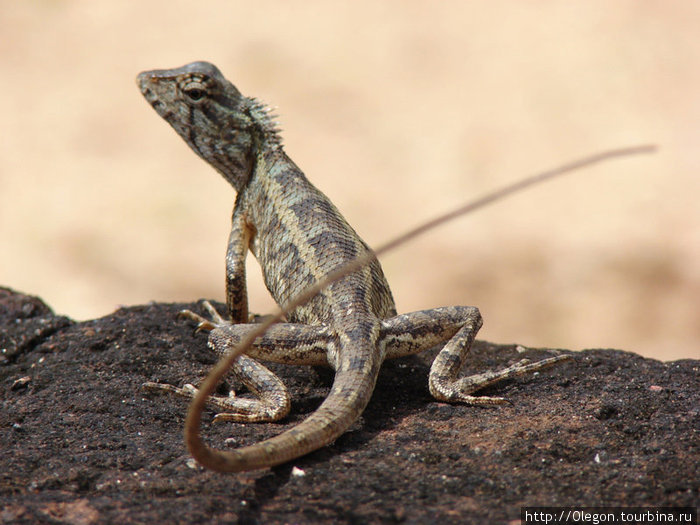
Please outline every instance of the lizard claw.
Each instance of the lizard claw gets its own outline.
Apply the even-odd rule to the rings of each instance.
[[[178,318],[185,318],[196,322],[195,334],[204,331],[210,331],[216,328],[217,326],[226,322],[211,304],[209,301],[203,300],[202,304],[211,317],[211,321],[202,316],[188,309],[181,310],[178,314]]]
[[[223,324],[227,321],[221,316],[210,302],[206,300],[203,300],[202,303],[203,306],[208,312],[211,317],[214,324]]]
[[[202,331],[210,331],[215,328],[215,324],[196,313],[186,309],[182,310],[178,313],[178,318],[183,318],[195,321],[197,325],[194,332],[196,334]]]

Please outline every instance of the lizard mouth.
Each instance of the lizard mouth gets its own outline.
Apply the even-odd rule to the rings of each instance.
[[[155,110],[160,116],[167,119],[170,113],[165,106],[165,105],[159,98],[157,94],[150,86],[154,78],[151,72],[141,72],[136,79],[136,83],[145,99]]]
[[[150,102],[158,98],[154,92],[151,88],[150,85],[154,77],[151,74],[151,72],[143,72],[138,75],[136,79],[136,83],[139,89],[146,99]]]
[[[138,74],[136,78],[136,83],[140,90],[144,95],[149,91],[148,85],[153,77],[150,71],[145,71]]]

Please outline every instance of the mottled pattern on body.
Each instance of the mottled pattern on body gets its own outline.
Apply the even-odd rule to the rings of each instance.
[[[206,460],[206,450],[195,459],[219,471],[251,470],[283,463],[331,443],[358,419],[370,399],[383,360],[417,353],[439,344],[445,344],[431,367],[428,383],[431,392],[438,400],[483,405],[504,403],[501,398],[470,395],[476,391],[498,381],[547,367],[569,356],[557,356],[529,365],[525,359],[503,370],[464,377],[458,376],[482,321],[477,308],[466,306],[448,307],[397,315],[391,292],[378,261],[374,258],[369,264],[329,285],[305,304],[287,312],[287,323],[272,326],[235,364],[231,372],[254,394],[252,398],[210,396],[208,404],[222,411],[215,418],[236,421],[275,421],[290,412],[290,398],[283,383],[259,361],[310,365],[327,364],[337,372],[328,397],[314,413],[297,426],[263,442],[226,453],[221,463]],[[183,313],[209,332],[209,346],[221,356],[229,352],[256,326],[249,323],[245,267],[246,254],[250,250],[260,263],[267,288],[282,307],[313,284],[369,251],[367,246],[324,194],[314,187],[284,151],[276,124],[263,104],[242,95],[211,63],[195,62],[176,69],[141,72],[136,81],[147,100],[197,154],[223,175],[237,192],[226,256],[226,296],[228,319],[224,319],[208,302],[202,303],[212,320],[189,311]],[[197,391],[191,384],[180,387],[148,382],[147,387],[193,398]]]

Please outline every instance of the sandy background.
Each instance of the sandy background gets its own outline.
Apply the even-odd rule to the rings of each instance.
[[[316,185],[326,192],[368,242],[375,245],[452,206],[522,176],[601,149],[651,142],[661,145],[660,154],[611,163],[528,192],[444,228],[385,257],[383,262],[401,312],[455,303],[479,305],[486,320],[480,337],[497,342],[573,348],[617,347],[662,359],[700,356],[700,241],[698,201],[700,194],[700,3],[694,2],[474,2],[202,2],[32,1],[0,0],[0,283],[44,298],[57,311],[79,319],[104,315],[119,305],[223,297],[223,258],[234,191],[197,157],[140,97],[133,78],[142,69],[177,66],[199,58],[214,62],[244,92],[277,106],[288,151]],[[272,304],[251,261],[251,309],[266,312]]]

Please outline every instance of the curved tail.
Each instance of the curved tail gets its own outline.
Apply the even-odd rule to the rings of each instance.
[[[374,345],[363,345],[365,350],[354,347],[352,359],[341,359],[330,393],[316,411],[298,425],[270,439],[231,451],[222,451],[210,448],[201,439],[199,428],[205,400],[218,381],[217,373],[219,366],[223,364],[225,373],[227,359],[222,360],[208,377],[190,406],[185,426],[185,438],[189,451],[197,462],[210,469],[222,472],[236,472],[264,468],[284,463],[313,451],[335,440],[358,418],[368,403],[374,388],[382,360]]]

